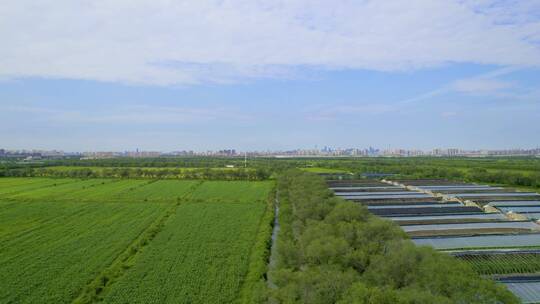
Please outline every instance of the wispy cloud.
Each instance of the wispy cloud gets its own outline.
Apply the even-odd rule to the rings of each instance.
[[[361,1],[338,0],[329,2],[300,0],[280,1],[153,1],[148,0],[83,2],[66,0],[44,1],[20,0],[3,3],[0,13],[0,79],[24,77],[47,77],[164,85],[212,82],[230,82],[261,77],[294,77],[298,69],[365,69],[385,71],[399,71],[437,66],[453,62],[492,64],[504,66],[540,66],[540,26],[537,1]]]
[[[106,108],[106,111],[79,111],[63,109],[56,109],[26,106],[10,106],[3,108],[4,115],[12,112],[28,114],[27,119],[59,123],[78,124],[123,124],[127,125],[140,124],[148,125],[157,124],[203,124],[212,121],[224,120],[240,122],[248,122],[253,118],[245,113],[241,113],[221,107],[215,108],[189,107],[164,107],[144,105],[131,105],[133,106],[115,107]]]
[[[499,92],[503,90],[515,87],[515,84],[511,82],[489,79],[464,79],[456,81],[452,85],[452,89],[458,92],[470,94],[489,94],[495,92]]]
[[[512,73],[519,72],[524,67],[504,67],[489,72],[466,78],[458,79],[448,83],[440,87],[418,95],[399,101],[394,104],[398,107],[407,107],[424,102],[429,102],[439,97],[447,94],[456,93],[474,96],[486,96],[498,99],[504,99],[516,101],[540,101],[540,93],[538,89],[524,86],[512,81],[501,80],[500,78]]]

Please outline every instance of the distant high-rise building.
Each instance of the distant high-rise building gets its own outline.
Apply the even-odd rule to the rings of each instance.
[[[459,149],[451,148],[449,149],[447,149],[447,155],[450,156],[457,156],[459,153],[460,152]]]

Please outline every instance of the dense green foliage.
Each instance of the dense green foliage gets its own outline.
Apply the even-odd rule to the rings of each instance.
[[[261,180],[268,179],[270,175],[268,171],[260,169],[252,169],[234,168],[230,169],[224,168],[192,168],[188,169],[176,168],[142,168],[114,167],[110,168],[92,167],[53,167],[37,168],[25,167],[27,168],[8,169],[0,172],[0,176],[15,177],[43,177],[66,178],[134,178],[157,179],[189,179],[193,180],[197,179],[210,180]]]
[[[505,253],[507,254],[475,255],[466,255],[459,257],[470,264],[474,270],[480,274],[487,275],[503,274],[526,273],[536,273],[540,272],[540,254],[531,253],[527,254],[528,253],[517,254]]]
[[[232,165],[236,167],[244,167],[244,156],[232,157],[211,157],[189,156],[183,156],[181,157],[138,158],[115,158],[93,159],[70,159],[50,160],[43,163],[47,166],[68,166],[79,167],[83,166],[96,167],[127,167],[168,168],[211,168],[224,167],[228,165]],[[267,159],[265,158],[255,158],[248,157],[248,162],[249,167],[264,167]]]
[[[269,297],[274,301],[280,303],[462,303],[518,303],[517,299],[507,290],[493,282],[482,279],[465,263],[427,247],[415,247],[399,227],[389,221],[373,216],[362,206],[333,196],[322,179],[312,174],[294,170],[286,173],[277,181],[280,201],[280,231],[278,241],[278,265],[269,275],[276,288],[270,288]]]

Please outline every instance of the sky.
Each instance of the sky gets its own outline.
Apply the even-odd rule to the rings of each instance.
[[[235,149],[240,150],[277,150],[331,146],[336,148],[365,147],[423,149],[456,147],[466,149],[533,148],[540,146],[540,0],[516,1],[491,0],[427,1],[358,1],[347,0],[225,1],[113,0],[107,1],[20,0],[3,3],[0,9],[0,149],[59,149],[67,151],[151,150],[156,151]]]

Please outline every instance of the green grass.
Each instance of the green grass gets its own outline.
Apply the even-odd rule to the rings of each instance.
[[[540,254],[505,254],[483,255],[468,255],[459,257],[470,264],[477,273],[484,275],[507,274],[540,273]]]
[[[0,303],[70,303],[79,293],[83,287],[108,265],[137,238],[140,233],[162,214],[166,207],[159,204],[118,204],[43,202],[0,202],[0,270]]]
[[[272,182],[256,182],[234,181],[206,181],[192,193],[191,197],[193,200],[208,201],[235,202],[241,202],[250,203],[266,199],[267,196],[273,184]]]
[[[163,230],[141,254],[132,268],[116,283],[105,297],[104,303],[232,303],[237,296],[243,279],[247,272],[250,254],[257,232],[260,219],[266,208],[265,204],[259,203],[246,204],[186,203],[179,206],[176,213],[169,219]]]

